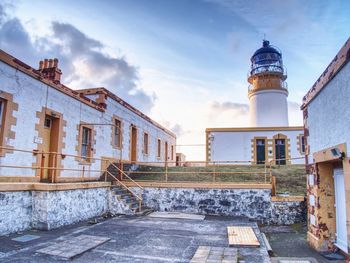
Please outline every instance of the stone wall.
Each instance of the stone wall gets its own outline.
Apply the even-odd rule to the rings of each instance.
[[[30,228],[32,219],[32,195],[31,191],[20,191],[18,192],[0,192],[0,236],[10,233],[25,230]]]
[[[290,224],[305,221],[304,202],[288,202],[284,201],[278,202],[271,202],[271,189],[204,189],[182,188],[156,188],[146,187],[143,193],[143,203],[148,206],[158,211],[175,211],[189,213],[194,213],[208,215],[219,215],[245,217],[267,224]]]
[[[0,236],[29,229],[32,227],[39,229],[48,230],[71,224],[101,215],[109,210],[109,187],[99,188],[79,189],[58,191],[27,191],[5,192],[0,192]]]
[[[33,210],[32,225],[34,228],[48,230],[62,226],[67,225],[98,216],[108,211],[109,188],[93,188],[91,189],[80,189],[61,191],[33,191]]]

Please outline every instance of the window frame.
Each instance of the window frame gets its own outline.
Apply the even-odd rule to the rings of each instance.
[[[112,144],[113,148],[117,149],[121,149],[122,147],[122,133],[123,129],[122,128],[123,124],[121,119],[115,116],[112,119],[113,123],[112,128]],[[119,129],[117,129],[117,127],[116,123],[119,122]],[[119,130],[119,134],[117,135],[116,131]],[[117,139],[116,135],[117,137],[118,135],[118,140],[115,139]]]
[[[161,157],[161,140],[159,137],[157,140],[157,159],[160,159]]]
[[[171,145],[171,160],[174,161],[174,145]]]
[[[148,155],[149,153],[149,134],[146,132],[144,132],[143,135],[143,153],[144,155]],[[147,141],[146,139],[147,137]]]
[[[85,164],[90,164],[94,162],[93,158],[92,160],[94,153],[94,135],[95,137],[94,131],[95,133],[93,126],[90,125],[80,124],[79,135],[79,154],[80,158],[79,159],[80,163]],[[88,142],[85,143],[83,142],[84,138],[84,131],[86,128],[89,132],[89,138]],[[86,151],[86,156],[84,155],[83,157],[83,145],[85,144],[87,148]]]

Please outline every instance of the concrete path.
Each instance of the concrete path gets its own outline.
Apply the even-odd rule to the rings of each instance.
[[[124,262],[138,262],[147,263],[174,262],[189,263],[199,246],[222,247],[228,247],[227,232],[226,227],[230,225],[245,225],[252,226],[262,245],[260,248],[238,248],[238,257],[246,263],[254,262],[265,263],[270,262],[261,234],[256,224],[239,219],[233,219],[214,217],[204,220],[177,219],[127,216],[110,219],[94,225],[84,223],[51,231],[31,231],[7,237],[0,237],[0,262],[61,262],[60,258],[50,256],[36,251],[55,245],[61,241],[65,241],[83,235],[97,236],[103,238],[107,238],[111,240],[70,260],[74,262]],[[35,235],[41,237],[27,242],[19,242],[11,239],[25,234]]]
[[[345,260],[336,260],[332,261],[328,260],[313,249],[309,246],[306,240],[306,232],[307,230],[306,225],[296,225],[291,227],[271,226],[262,228],[261,231],[265,233],[268,239],[274,253],[277,258],[278,256],[280,260],[271,258],[272,263],[277,262],[281,260],[287,260],[289,257],[291,262],[299,262],[294,258],[298,257],[300,262],[308,260],[312,263],[316,262],[321,263],[345,263]]]

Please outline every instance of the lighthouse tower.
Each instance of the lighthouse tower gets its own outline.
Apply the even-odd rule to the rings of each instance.
[[[251,69],[249,74],[248,81],[250,84],[248,90],[248,95],[250,102],[250,127],[284,127],[288,126],[288,109],[287,102],[288,92],[286,80],[287,76],[283,66],[282,55],[278,48],[271,46],[268,40],[263,40],[263,46],[255,52],[251,58]]]

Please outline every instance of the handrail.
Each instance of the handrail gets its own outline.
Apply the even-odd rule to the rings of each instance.
[[[114,164],[114,163],[107,159],[107,160],[111,166],[112,165],[114,167],[120,172],[124,175],[131,181],[135,184],[140,188],[143,190],[144,188],[134,180],[122,170]]]
[[[142,205],[142,201],[143,201],[142,197],[142,193],[141,193],[138,195],[135,193],[128,187],[123,183],[120,180],[107,170],[107,167],[105,171],[105,172],[115,179],[120,185],[121,185],[135,197],[138,199],[139,203],[139,210],[141,213]]]
[[[120,184],[126,189],[134,195],[135,197],[141,201],[142,201],[142,198],[135,193],[120,180],[107,170],[104,171],[109,174],[111,176]]]

